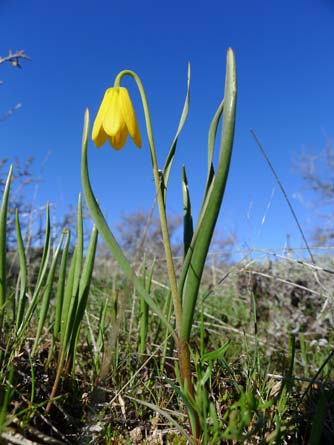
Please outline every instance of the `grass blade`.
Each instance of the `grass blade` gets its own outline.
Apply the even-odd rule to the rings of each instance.
[[[58,245],[55,252],[48,275],[46,286],[41,304],[41,310],[39,315],[39,319],[33,348],[32,351],[33,356],[36,352],[40,336],[46,319],[47,312],[49,308],[50,299],[53,288],[53,286],[55,275],[56,267],[63,242],[64,235],[62,234]]]
[[[175,421],[175,420],[169,413],[162,409],[158,406],[148,402],[134,398],[130,396],[126,396],[127,398],[147,407],[160,414],[168,420],[189,442],[191,444],[195,444],[194,440],[180,424]]]
[[[144,353],[146,346],[148,328],[149,318],[149,307],[146,301],[140,296],[140,310],[139,333],[139,346],[138,351],[141,355]],[[143,263],[143,283],[148,293],[150,294],[152,281],[155,262],[153,262],[149,272],[148,276],[146,276],[146,260]]]
[[[17,246],[19,258],[20,268],[20,273],[19,277],[20,281],[20,289],[18,298],[15,325],[15,334],[17,333],[20,327],[23,320],[24,312],[27,299],[26,295],[27,281],[27,271],[25,250],[22,237],[20,224],[18,210],[16,210],[16,228]]]
[[[44,279],[48,265],[49,255],[50,257],[51,244],[51,240],[50,219],[50,215],[49,204],[47,204],[46,209],[46,227],[44,245],[42,257],[38,276],[37,280],[36,289],[39,289]]]
[[[94,264],[97,243],[98,235],[98,231],[94,225],[92,232],[88,249],[86,258],[80,279],[79,288],[79,292],[78,305],[76,310],[75,317],[71,334],[71,343],[70,347],[69,356],[74,358],[75,354],[77,340],[79,333],[81,323],[86,309]]]
[[[31,302],[22,322],[17,334],[22,339],[24,335],[26,329],[29,324],[41,296],[42,288],[46,276],[51,248],[50,225],[50,218],[49,205],[47,205],[46,210],[46,228],[44,245],[42,257],[37,280]]]
[[[0,213],[0,331],[1,331],[3,323],[5,307],[6,303],[7,283],[6,274],[6,236],[7,218],[8,202],[10,186],[13,171],[13,167],[11,166],[8,174],[4,190],[1,208]]]
[[[68,256],[70,241],[70,233],[67,229],[65,232],[65,244],[62,256],[59,273],[55,302],[56,310],[55,320],[54,327],[53,336],[55,340],[60,330],[61,322],[61,317],[63,305],[65,285],[66,272]]]

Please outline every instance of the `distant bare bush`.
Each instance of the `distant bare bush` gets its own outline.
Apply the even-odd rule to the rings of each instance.
[[[334,151],[332,142],[330,140],[322,151],[315,153],[304,152],[298,155],[295,161],[296,170],[298,175],[302,178],[304,191],[310,192],[310,203],[315,213],[323,222],[315,226],[312,233],[312,237],[315,242],[321,245],[333,245],[334,237]]]

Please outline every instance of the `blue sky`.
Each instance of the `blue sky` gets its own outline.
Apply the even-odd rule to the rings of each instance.
[[[334,132],[334,0],[259,1],[237,0],[229,2],[223,0],[189,1],[94,1],[80,0],[49,2],[42,0],[20,1],[0,0],[0,55],[5,56],[9,50],[24,49],[33,61],[23,63],[23,70],[0,65],[0,79],[6,82],[0,88],[0,115],[19,102],[23,107],[10,118],[0,123],[0,155],[23,160],[32,155],[35,159],[34,172],[42,175],[43,181],[39,186],[36,204],[43,205],[47,200],[55,204],[54,215],[59,218],[69,204],[75,204],[80,189],[80,147],[84,109],[88,106],[93,120],[107,86],[112,86],[115,77],[121,69],[132,69],[141,77],[149,100],[159,163],[163,164],[176,130],[186,91],[187,62],[191,63],[192,73],[190,113],[179,143],[168,195],[168,211],[174,214],[182,213],[180,177],[182,163],[186,165],[195,216],[201,203],[206,171],[206,149],[208,126],[223,95],[227,47],[233,47],[237,60],[238,94],[237,117],[234,149],[229,179],[218,228],[222,235],[236,232],[240,247],[266,248],[283,246],[288,232],[293,246],[300,247],[302,243],[292,217],[277,185],[250,134],[249,129],[253,128],[262,142],[283,183],[307,234],[317,222],[309,208],[295,197],[301,192],[301,183],[294,173],[292,159],[303,149],[314,151],[321,150]],[[89,150],[91,177],[96,195],[111,224],[116,224],[121,214],[142,209],[149,209],[155,195],[142,111],[134,83],[130,79],[125,81],[135,105],[143,138],[143,147],[139,151],[130,139],[122,151],[116,152],[107,145],[98,150],[91,144]]]

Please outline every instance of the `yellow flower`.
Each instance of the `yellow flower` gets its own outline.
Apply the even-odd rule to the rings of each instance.
[[[92,139],[97,147],[101,147],[108,139],[114,149],[119,150],[124,146],[129,132],[135,144],[140,148],[142,143],[139,129],[134,109],[127,89],[123,87],[113,87],[106,90],[105,94],[94,123],[92,133]]]

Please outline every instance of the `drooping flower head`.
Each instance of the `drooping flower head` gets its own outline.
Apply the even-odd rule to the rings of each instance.
[[[142,143],[139,129],[134,109],[127,89],[123,87],[113,87],[106,90],[105,94],[94,122],[92,133],[92,139],[97,147],[101,147],[108,139],[114,149],[119,150],[123,147],[129,134],[138,148],[140,148]]]

